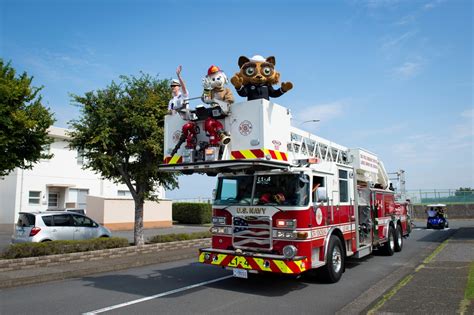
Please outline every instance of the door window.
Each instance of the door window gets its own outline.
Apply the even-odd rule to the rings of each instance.
[[[53,220],[52,216],[42,216],[42,219],[45,225],[48,226],[52,226],[53,224]]]
[[[83,216],[73,215],[74,224],[75,226],[86,227],[93,227],[95,226],[94,221],[93,222],[90,218]]]
[[[55,227],[56,226],[72,226],[71,217],[71,215],[67,214],[61,214],[59,215],[54,215],[53,218]]]
[[[348,178],[348,171],[343,170],[339,170],[339,186],[340,202],[348,202],[349,200]]]

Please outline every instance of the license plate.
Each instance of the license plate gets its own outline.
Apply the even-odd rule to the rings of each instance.
[[[239,269],[233,269],[233,276],[235,277],[247,279],[248,277],[248,272],[247,270]]]

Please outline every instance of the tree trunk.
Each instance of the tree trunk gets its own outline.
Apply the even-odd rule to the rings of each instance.
[[[143,229],[143,216],[144,202],[143,198],[138,200],[134,199],[135,203],[135,213],[134,234],[134,244],[137,246],[141,246],[145,244]]]

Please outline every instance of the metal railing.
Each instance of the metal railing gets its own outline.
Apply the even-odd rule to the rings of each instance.
[[[196,197],[192,198],[189,198],[173,199],[173,202],[176,203],[180,202],[187,203],[206,203],[210,204],[212,202],[212,198],[210,197]]]
[[[419,190],[406,190],[407,198],[414,204],[446,203],[450,204],[455,203],[474,203],[474,191],[461,191],[458,189],[438,189],[424,190],[419,189]]]
[[[450,204],[455,203],[474,203],[474,191],[461,191],[458,189],[419,189],[415,190],[407,190],[406,193],[407,198],[414,204],[446,203]],[[212,197],[195,197],[193,198],[188,198],[174,199],[173,202],[207,203],[212,203]]]

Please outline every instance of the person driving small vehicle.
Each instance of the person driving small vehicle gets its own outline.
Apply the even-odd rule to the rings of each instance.
[[[428,217],[427,218],[427,229],[434,228],[444,229],[445,227],[447,228],[449,224],[447,219],[446,210],[446,205],[444,204],[429,204],[431,205],[427,205],[427,209],[426,212]]]

